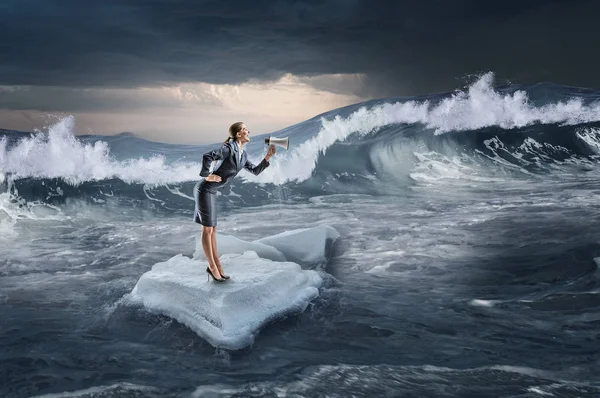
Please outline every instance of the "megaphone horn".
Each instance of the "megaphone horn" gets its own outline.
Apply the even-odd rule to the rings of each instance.
[[[289,146],[289,137],[277,138],[279,137],[269,137],[265,139],[265,144],[270,145],[275,145],[283,147],[287,150]]]

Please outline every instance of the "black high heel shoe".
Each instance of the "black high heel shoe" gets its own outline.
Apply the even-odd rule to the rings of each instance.
[[[227,280],[224,278],[216,278],[210,270],[210,269],[211,268],[207,267],[206,271],[208,274],[210,279],[211,275],[213,279],[214,280],[218,282],[223,282]]]
[[[225,273],[220,272],[222,278],[226,279],[226,280],[230,279],[230,276],[223,274]]]

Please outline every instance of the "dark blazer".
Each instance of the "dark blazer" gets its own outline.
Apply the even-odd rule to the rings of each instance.
[[[271,164],[265,158],[256,166],[247,159],[247,151],[242,151],[241,161],[238,162],[238,155],[237,146],[231,140],[216,150],[203,154],[202,167],[200,174],[201,177],[207,177],[210,173],[210,167],[214,161],[223,161],[217,169],[211,172],[221,177],[221,182],[210,182],[203,180],[200,187],[201,190],[207,190],[213,192],[225,185],[229,180],[237,175],[243,167],[255,175],[259,174]]]

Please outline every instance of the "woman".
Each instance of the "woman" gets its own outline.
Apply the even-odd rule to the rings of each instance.
[[[209,265],[206,271],[215,281],[223,282],[231,277],[225,275],[218,257],[216,239],[216,225],[217,209],[216,204],[217,190],[226,184],[232,178],[236,176],[241,169],[245,168],[257,176],[269,165],[269,158],[276,153],[275,147],[271,145],[264,159],[256,166],[247,160],[247,156],[243,146],[250,141],[249,132],[244,122],[236,122],[230,126],[228,139],[224,142],[220,149],[204,154],[200,176],[205,178],[195,185],[195,222],[203,225],[201,242],[203,250]],[[211,172],[211,165],[218,160],[223,162]]]

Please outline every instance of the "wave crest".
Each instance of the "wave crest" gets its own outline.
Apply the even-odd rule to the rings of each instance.
[[[493,88],[494,73],[486,73],[464,91],[459,91],[423,101],[412,100],[408,101],[386,102],[369,108],[359,105],[355,106],[356,110],[344,118],[338,115],[329,120],[321,118],[321,127],[317,134],[300,145],[292,149],[290,153],[277,162],[270,172],[256,178],[248,178],[246,180],[279,184],[291,181],[298,182],[304,181],[311,177],[319,159],[334,144],[345,141],[353,135],[364,137],[384,127],[392,125],[411,125],[420,124],[437,135],[452,132],[471,131],[491,127],[506,129],[521,128],[536,124],[574,125],[600,121],[600,101],[587,104],[582,98],[573,98],[540,106],[536,106],[530,99],[526,91],[502,92]]]
[[[74,130],[74,117],[68,116],[49,128],[47,134],[38,134],[21,140],[9,149],[6,139],[0,140],[0,173],[4,175],[8,174],[13,178],[37,178],[48,179],[59,178],[72,185],[76,185],[89,181],[96,181],[117,178],[127,183],[161,184],[182,182],[197,179],[201,164],[190,162],[186,163],[178,162],[167,164],[163,155],[154,155],[144,158],[129,159],[122,161],[117,161],[111,156],[108,144],[100,140],[90,143],[85,143],[75,137]]]
[[[600,121],[600,102],[592,102],[565,92],[564,87],[554,86],[549,88],[551,99],[543,104],[528,97],[537,88],[523,89],[493,87],[493,74],[489,73],[482,76],[465,90],[417,99],[391,99],[359,104],[329,112],[325,115],[282,130],[278,134],[291,136],[292,145],[289,151],[279,151],[273,160],[270,169],[258,176],[241,172],[240,180],[259,184],[290,185],[301,186],[314,177],[333,178],[346,172],[362,181],[373,177],[378,170],[408,176],[413,165],[414,153],[441,152],[439,142],[453,140],[452,147],[470,140],[467,144],[471,151],[467,156],[486,150],[497,161],[507,154],[503,148],[492,148],[494,134],[480,134],[483,129],[492,129],[503,134],[502,142],[508,145],[506,131],[513,129],[525,129],[532,125],[550,125],[549,129]],[[73,185],[94,181],[117,179],[129,184],[163,185],[197,181],[201,166],[199,162],[182,161],[185,157],[173,157],[176,146],[157,144],[151,149],[135,152],[144,155],[135,157],[127,149],[125,159],[117,160],[108,143],[99,139],[92,143],[76,138],[73,132],[74,117],[67,117],[48,129],[47,133],[26,137],[8,146],[6,138],[0,140],[0,181],[9,175],[11,179],[59,179]],[[514,152],[515,164],[540,154],[546,156],[556,153],[557,143],[571,151],[573,147],[565,146],[554,132],[541,138],[555,136],[549,145],[535,137],[528,141],[521,139],[517,146],[523,144],[518,153]],[[581,132],[577,138],[586,143],[589,151],[597,153],[595,133],[580,128],[594,126],[576,126]],[[256,160],[263,147],[252,142],[248,147],[250,159]],[[125,145],[115,141],[110,145]],[[199,146],[197,155],[202,154]]]

